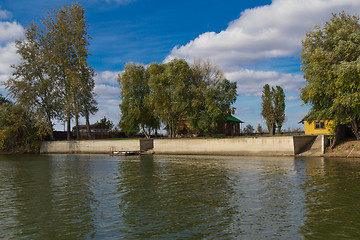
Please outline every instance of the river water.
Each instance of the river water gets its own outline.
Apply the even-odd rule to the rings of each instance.
[[[102,155],[0,155],[0,238],[7,239],[334,239],[345,238],[360,239],[360,160],[354,159],[274,157],[167,156],[139,156],[113,157]]]

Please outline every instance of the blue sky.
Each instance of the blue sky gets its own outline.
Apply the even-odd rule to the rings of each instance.
[[[230,81],[237,82],[239,96],[235,104],[236,110],[235,116],[256,128],[259,123],[265,128],[265,123],[261,116],[261,92],[264,84],[279,85],[284,88],[287,100],[285,129],[304,128],[299,122],[308,110],[309,106],[302,106],[299,97],[299,88],[304,86],[305,82],[301,70],[301,62],[300,58],[301,44],[306,32],[312,29],[315,24],[322,26],[331,18],[331,13],[344,10],[351,14],[360,14],[360,2],[349,0],[258,0],[250,1],[228,0],[219,1],[211,0],[206,1],[194,0],[173,1],[153,0],[88,0],[86,1],[77,1],[85,7],[91,38],[89,49],[92,54],[89,58],[89,63],[97,72],[95,89],[100,111],[91,118],[93,122],[105,116],[117,123],[120,117],[119,102],[120,90],[116,80],[118,73],[122,71],[127,62],[141,63],[145,65],[154,62],[167,62],[174,58],[184,58],[190,63],[196,58],[209,59],[220,67]],[[70,4],[72,1],[14,0],[1,0],[0,5],[0,82],[5,81],[11,73],[10,65],[19,61],[14,45],[14,40],[23,38],[23,28],[33,21],[38,23],[52,7],[59,8],[63,4]],[[6,89],[0,85],[0,93],[7,95]]]

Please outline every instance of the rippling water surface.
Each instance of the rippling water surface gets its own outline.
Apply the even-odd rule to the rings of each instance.
[[[355,239],[360,237],[360,161],[355,159],[247,157],[179,156],[149,156],[115,157],[100,155],[0,155],[0,238],[9,239],[326,239],[349,238]]]

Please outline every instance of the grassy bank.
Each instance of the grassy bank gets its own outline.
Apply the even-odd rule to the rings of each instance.
[[[326,153],[325,154],[326,157],[359,157],[360,159],[360,141],[358,140],[346,140],[342,142],[333,149],[327,149]]]

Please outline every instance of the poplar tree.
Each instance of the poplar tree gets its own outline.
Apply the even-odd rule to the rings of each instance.
[[[270,135],[275,135],[276,124],[274,110],[274,105],[272,100],[273,98],[273,93],[270,88],[269,84],[265,84],[264,88],[263,86],[262,103],[262,110],[261,114],[264,118],[266,122],[267,127]]]
[[[285,94],[283,90],[280,86],[275,86],[277,87],[273,88],[272,87],[273,95],[274,108],[275,122],[279,135],[281,132],[282,126],[286,118],[285,117],[285,107],[286,109],[285,100]]]
[[[71,137],[70,134],[71,130],[70,125],[71,120],[74,116],[76,121],[77,136],[78,138],[78,120],[84,104],[93,102],[93,105],[97,105],[93,98],[94,94],[92,93],[93,79],[94,74],[92,69],[87,65],[88,52],[87,45],[88,47],[90,37],[87,32],[88,26],[85,17],[85,9],[77,3],[74,3],[70,6],[63,5],[61,9],[48,12],[47,17],[43,22],[47,30],[46,35],[45,42],[47,53],[47,58],[51,66],[53,77],[58,79],[60,87],[62,90],[63,109],[63,114],[67,123],[67,135],[68,141]]]
[[[263,89],[262,100],[262,111],[261,113],[265,120],[270,135],[275,135],[276,128],[278,129],[278,133],[281,133],[281,129],[284,121],[285,121],[285,94],[282,88],[278,86],[270,88],[269,84],[265,84]]]

